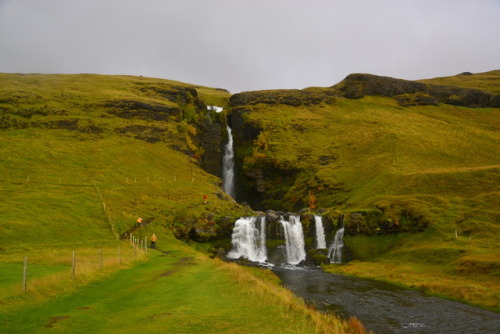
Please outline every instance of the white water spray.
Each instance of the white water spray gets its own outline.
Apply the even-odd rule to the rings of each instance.
[[[229,258],[237,259],[242,257],[254,262],[265,262],[267,259],[265,226],[265,217],[245,217],[236,220],[232,235],[232,239],[233,249],[228,254]]]
[[[234,181],[234,156],[233,139],[231,127],[227,126],[228,141],[224,149],[223,164],[223,169],[222,173],[223,179],[223,185],[226,192],[229,195],[233,198],[235,198]]]
[[[325,249],[326,247],[326,243],[324,230],[322,222],[322,217],[320,216],[314,215],[316,232],[317,249]]]
[[[334,239],[334,241],[329,250],[328,255],[329,258],[331,263],[338,263],[338,264],[342,263],[342,250],[344,245],[343,241],[344,233],[344,227],[341,227],[336,233]]]
[[[283,217],[280,217],[280,222],[283,226],[284,230],[286,246],[286,253],[287,263],[292,264],[298,264],[306,258],[306,254],[304,246],[304,237],[302,227],[299,216],[290,216],[289,221],[284,220]]]

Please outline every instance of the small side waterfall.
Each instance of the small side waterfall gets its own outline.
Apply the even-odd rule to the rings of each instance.
[[[230,258],[237,259],[242,257],[254,262],[265,262],[267,259],[266,238],[265,217],[245,217],[236,220],[232,235],[232,241],[233,247],[227,256]]]
[[[328,259],[329,257],[331,263],[342,263],[342,252],[344,244],[343,242],[344,232],[344,226],[337,231],[335,235],[333,244],[330,246],[328,254]]]
[[[223,186],[227,194],[234,198],[235,198],[234,181],[234,152],[232,131],[230,127],[227,125],[228,141],[224,149],[222,177],[223,177]]]
[[[292,264],[298,264],[306,258],[305,246],[302,225],[298,216],[290,216],[288,221],[284,220],[283,217],[280,217],[280,223],[283,225],[285,237],[287,263]]]
[[[322,222],[322,217],[320,216],[315,215],[314,217],[315,221],[316,235],[317,248],[320,249],[325,249],[326,247],[326,242],[324,230]]]

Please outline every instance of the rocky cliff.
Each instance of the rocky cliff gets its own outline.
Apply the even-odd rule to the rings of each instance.
[[[351,99],[359,99],[366,95],[375,96],[391,97],[395,99],[403,106],[430,105],[437,105],[440,103],[475,108],[500,107],[500,95],[494,94],[476,89],[458,87],[453,86],[430,84],[381,76],[366,74],[351,74],[338,84],[332,87],[342,96]]]

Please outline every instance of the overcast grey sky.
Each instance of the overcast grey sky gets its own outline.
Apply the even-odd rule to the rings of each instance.
[[[362,72],[408,79],[417,79],[453,75],[465,71],[482,72],[500,68],[500,0],[225,0],[0,0],[0,72],[43,73],[88,73],[140,75],[170,79],[196,84],[229,89],[233,93],[246,90],[285,88],[303,88],[311,86],[331,86],[351,73]]]

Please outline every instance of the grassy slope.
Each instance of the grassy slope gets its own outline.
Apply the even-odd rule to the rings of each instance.
[[[67,242],[89,237],[102,239],[109,236],[110,222],[119,234],[132,227],[137,216],[174,229],[172,218],[176,213],[190,211],[194,217],[208,211],[220,216],[225,213],[238,215],[243,210],[229,201],[220,199],[215,195],[222,192],[219,179],[203,171],[194,160],[179,151],[197,149],[190,138],[196,129],[185,120],[181,121],[174,115],[167,121],[136,117],[124,118],[110,114],[107,105],[121,100],[134,101],[155,106],[176,107],[176,103],[167,100],[154,90],[189,87],[183,83],[137,77],[82,75],[17,75],[1,74],[0,79],[0,108],[3,117],[0,141],[0,153],[3,158],[0,162],[0,191],[5,199],[2,203],[1,220],[7,224],[2,226],[1,243],[8,243],[6,239],[20,243],[33,243],[63,240]],[[216,90],[199,87],[199,95],[209,103],[223,104],[229,94]],[[78,121],[76,128],[64,129],[64,122]],[[210,206],[200,205],[204,194],[209,196]],[[152,135],[156,141],[152,143],[146,140]],[[53,225],[58,226],[54,234]]]
[[[367,246],[356,242],[354,238],[347,241],[361,260],[379,261],[381,268],[376,274],[363,263],[357,263],[339,270],[369,276],[385,278],[385,261],[392,266],[409,267],[428,281],[460,275],[451,289],[445,279],[438,290],[427,289],[425,284],[416,284],[422,288],[491,307],[500,307],[498,279],[500,264],[498,181],[500,169],[500,159],[498,152],[500,114],[498,109],[474,109],[447,105],[431,106],[401,107],[391,98],[366,97],[359,100],[337,99],[336,103],[297,107],[263,104],[248,106],[247,120],[259,125],[263,130],[255,142],[252,154],[246,157],[246,163],[249,167],[263,163],[267,166],[275,165],[283,169],[295,168],[302,170],[292,184],[273,182],[268,192],[285,193],[282,200],[271,200],[267,203],[292,209],[298,203],[307,204],[309,191],[314,192],[318,207],[338,209],[344,212],[370,209],[379,211],[385,219],[399,220],[404,209],[413,212],[415,217],[430,223],[425,232],[411,235],[402,241],[376,236],[365,241],[384,251],[359,256]],[[464,86],[481,88],[493,81],[499,82],[499,71],[466,78],[467,82]],[[391,276],[391,280],[415,285],[408,277],[399,279]],[[488,296],[482,299],[477,291],[489,290]],[[474,290],[471,296],[461,290]],[[432,271],[440,272],[435,276],[431,275]],[[452,79],[458,82],[463,76]]]
[[[491,71],[482,73],[475,73],[472,75],[458,75],[450,77],[442,77],[430,79],[418,80],[419,82],[436,84],[445,85],[452,85],[467,88],[479,89],[485,91],[496,94],[500,94],[500,79],[499,81],[500,70]]]
[[[163,252],[149,251],[150,260],[141,262],[132,268],[124,269],[79,290],[55,298],[39,300],[36,304],[5,306],[0,314],[0,331],[11,333],[40,333],[49,330],[56,333],[119,333],[141,332],[154,333],[330,333],[348,333],[346,324],[334,318],[309,309],[288,291],[279,286],[271,274],[263,272],[251,275],[246,268],[211,260],[171,238],[163,238],[158,242]]]

